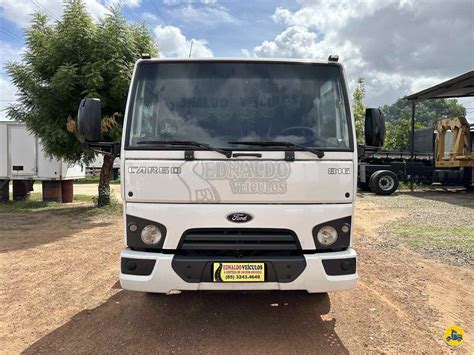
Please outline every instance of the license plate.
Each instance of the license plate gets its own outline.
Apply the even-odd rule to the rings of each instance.
[[[265,282],[265,263],[213,263],[213,282]]]

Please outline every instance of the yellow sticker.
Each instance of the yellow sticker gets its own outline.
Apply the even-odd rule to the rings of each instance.
[[[265,263],[213,263],[213,282],[261,282],[265,281]]]
[[[461,327],[453,325],[447,328],[444,333],[444,339],[446,343],[453,347],[458,346],[462,344],[464,340],[464,331]]]

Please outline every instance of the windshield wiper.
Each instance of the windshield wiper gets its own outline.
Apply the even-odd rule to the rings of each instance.
[[[314,154],[319,158],[323,158],[325,154],[324,151],[319,150],[310,148],[300,145],[289,142],[283,141],[232,141],[227,143],[229,144],[252,145],[256,146],[269,147],[285,147],[294,148],[294,150],[300,150],[310,152]]]
[[[226,150],[214,147],[207,144],[194,141],[190,141],[168,140],[148,140],[146,141],[140,141],[136,143],[139,145],[152,145],[167,146],[165,145],[174,146],[184,146],[202,148],[217,152],[224,155],[228,158],[232,157],[232,150]]]

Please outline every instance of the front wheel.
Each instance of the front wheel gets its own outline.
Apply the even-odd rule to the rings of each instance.
[[[390,195],[398,189],[399,185],[399,180],[396,174],[391,171],[385,170],[381,170],[374,173],[371,177],[369,183],[370,188],[375,194],[380,195]]]

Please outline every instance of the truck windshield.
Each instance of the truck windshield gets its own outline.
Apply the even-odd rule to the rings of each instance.
[[[128,132],[128,146],[141,149],[157,149],[156,145],[139,144],[145,141],[155,140],[166,141],[174,140],[185,141],[196,141],[222,148],[236,147],[235,141],[251,142],[268,141],[290,142],[301,146],[335,150],[350,150],[349,120],[340,66],[335,65],[299,63],[239,62],[192,62],[141,62],[136,73],[132,94]],[[263,149],[276,149],[269,146]]]

